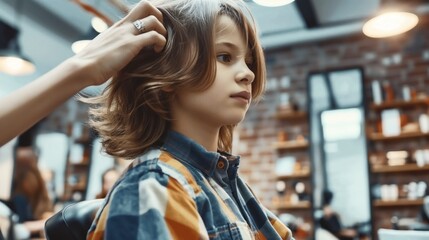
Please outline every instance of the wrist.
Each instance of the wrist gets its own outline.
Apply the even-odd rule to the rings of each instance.
[[[63,62],[63,71],[70,73],[71,78],[74,84],[77,88],[82,89],[97,84],[97,80],[94,75],[92,70],[95,69],[92,67],[96,64],[91,61],[87,60],[83,60],[75,57],[72,57]]]

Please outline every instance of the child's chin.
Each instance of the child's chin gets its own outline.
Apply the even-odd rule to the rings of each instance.
[[[238,124],[244,120],[244,115],[245,117],[244,113],[243,115],[231,117],[232,118],[228,119],[227,123],[224,125],[234,125]]]

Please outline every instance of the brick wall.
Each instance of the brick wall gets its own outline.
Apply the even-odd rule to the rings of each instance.
[[[429,15],[420,16],[420,22],[416,28],[404,34],[386,39],[371,39],[360,33],[345,37],[317,42],[303,44],[272,50],[266,52],[268,76],[268,86],[281,86],[267,91],[265,98],[248,112],[247,117],[238,131],[240,142],[237,149],[238,153],[243,156],[243,164],[240,171],[242,176],[247,180],[264,204],[270,208],[272,204],[272,198],[276,194],[274,186],[275,181],[274,166],[278,153],[271,147],[271,143],[276,141],[278,131],[288,126],[281,125],[274,117],[278,103],[279,94],[283,92],[289,93],[298,103],[301,108],[305,108],[306,102],[306,77],[309,72],[340,68],[361,66],[364,71],[366,97],[368,102],[372,101],[370,85],[372,80],[388,80],[394,88],[396,95],[400,97],[402,85],[408,85],[413,87],[419,92],[429,95],[429,38]]]

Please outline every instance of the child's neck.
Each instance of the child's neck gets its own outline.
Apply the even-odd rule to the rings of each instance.
[[[173,130],[182,134],[190,138],[197,143],[201,145],[208,151],[216,152],[218,150],[218,146],[219,130],[221,129],[213,128],[199,128],[195,126],[190,127],[182,126],[172,126],[172,130]]]

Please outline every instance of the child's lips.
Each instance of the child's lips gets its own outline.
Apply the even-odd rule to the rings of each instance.
[[[231,95],[230,97],[234,98],[241,99],[247,102],[247,103],[250,102],[251,97],[250,92],[244,91],[237,93]]]

